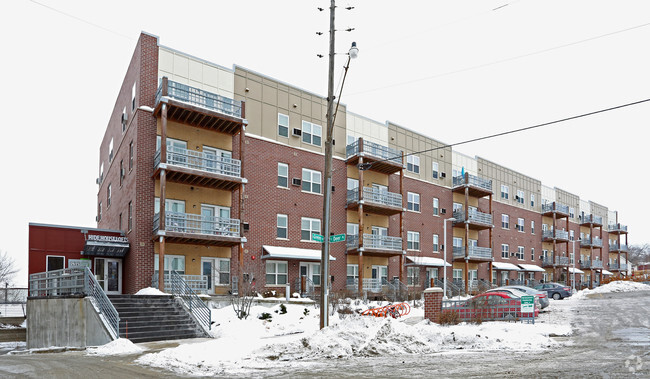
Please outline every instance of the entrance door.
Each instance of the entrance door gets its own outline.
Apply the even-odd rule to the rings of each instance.
[[[108,294],[121,294],[121,278],[122,274],[121,259],[95,258],[95,267],[94,274],[101,288]]]

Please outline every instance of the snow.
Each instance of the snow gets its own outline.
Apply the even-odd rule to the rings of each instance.
[[[170,294],[163,292],[155,288],[151,287],[146,287],[148,288],[144,288],[138,291],[135,295],[170,295]]]
[[[609,283],[595,288],[591,290],[590,289],[586,289],[579,291],[568,299],[578,300],[582,300],[586,299],[590,295],[597,294],[601,294],[622,292],[645,291],[650,291],[650,285],[645,284],[640,282],[626,281],[614,281]]]
[[[120,338],[102,346],[95,347],[91,347],[87,349],[87,354],[90,355],[104,356],[115,355],[123,355],[139,353],[143,352],[145,349],[132,343],[129,339]]]

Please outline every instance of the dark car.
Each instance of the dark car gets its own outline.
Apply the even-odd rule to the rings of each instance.
[[[559,300],[568,297],[572,296],[571,287],[557,283],[544,283],[534,287],[536,290],[545,291],[549,298],[553,298],[555,300]]]

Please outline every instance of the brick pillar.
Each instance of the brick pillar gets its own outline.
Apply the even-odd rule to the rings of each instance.
[[[443,292],[442,288],[434,287],[424,290],[424,301],[425,307],[424,318],[429,320],[435,323],[439,323],[440,319],[440,315],[442,310],[442,304]]]

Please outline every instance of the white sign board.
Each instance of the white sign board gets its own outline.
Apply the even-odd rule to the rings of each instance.
[[[83,268],[88,267],[90,270],[91,266],[91,260],[83,259],[69,259],[68,262],[68,268]]]
[[[521,299],[521,313],[532,313],[535,311],[534,296],[523,296],[519,299]]]

